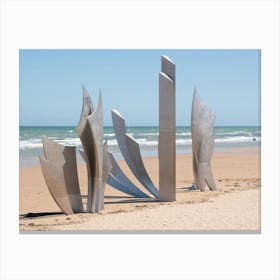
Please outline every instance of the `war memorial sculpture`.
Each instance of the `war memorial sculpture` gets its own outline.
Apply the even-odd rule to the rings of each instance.
[[[64,146],[59,144],[49,139],[45,136],[42,137],[43,144],[43,148],[44,156],[40,156],[40,161],[43,174],[49,190],[52,196],[59,207],[65,214],[71,214],[76,213],[83,212],[83,207],[81,195],[79,185],[77,172],[76,159],[76,147]]]
[[[159,196],[158,191],[152,182],[144,166],[141,155],[139,145],[132,137],[127,134],[124,119],[116,110],[112,110],[112,115],[113,125],[115,132],[117,141],[121,152],[124,158],[130,169],[135,176],[143,186],[145,188],[156,198],[160,197]]]
[[[167,56],[161,56],[161,71],[159,74],[159,133],[158,146],[159,168],[159,183],[160,201],[172,201],[176,200],[176,129],[176,101],[175,78],[175,65]]]
[[[104,209],[104,193],[106,184],[124,193],[137,198],[153,198],[162,201],[176,201],[176,104],[175,63],[165,56],[161,56],[161,71],[159,75],[159,130],[158,147],[159,169],[159,189],[154,185],[143,163],[139,145],[136,140],[127,133],[124,119],[117,110],[112,110],[112,121],[118,145],[122,155],[131,171],[141,185],[149,193],[146,193],[134,184],[121,169],[113,155],[108,150],[107,140],[103,141],[103,111],[101,94],[100,92],[98,104],[95,110],[87,89],[83,86],[83,102],[81,114],[77,130],[83,148],[80,152],[87,166],[88,188],[86,210],[83,206],[77,171],[76,152],[76,147],[70,146],[64,146],[53,141],[44,136],[42,138],[44,155],[40,157],[41,168],[48,188],[53,198],[61,210],[67,215],[86,211],[92,213],[98,212]],[[204,191],[206,185],[212,190],[216,189],[210,163],[213,150],[215,133],[214,129],[215,115],[201,101],[196,89],[193,97],[191,121],[194,183],[195,188]]]
[[[216,189],[210,163],[214,145],[215,129],[214,131],[215,115],[201,100],[196,89],[194,91],[192,107],[191,122],[192,143],[193,159],[193,169],[195,184],[195,188],[205,192],[205,186],[207,185],[211,191]]]

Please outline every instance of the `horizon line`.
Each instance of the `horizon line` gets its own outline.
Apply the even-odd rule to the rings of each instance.
[[[51,125],[19,125],[19,127],[74,127],[78,125],[53,125],[49,124]],[[232,127],[240,127],[245,126],[243,127],[250,126],[257,126],[261,127],[261,124],[257,125],[249,124],[243,125],[245,124],[239,125],[240,124],[235,124],[233,125],[215,125],[215,127],[225,127],[223,126]],[[159,127],[159,125],[126,125],[126,127]],[[176,125],[176,127],[191,127],[191,125]],[[103,127],[113,127],[113,125],[103,125]]]

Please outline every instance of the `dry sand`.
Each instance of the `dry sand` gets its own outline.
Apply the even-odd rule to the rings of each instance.
[[[107,186],[105,193],[105,209],[99,213],[93,214],[84,213],[84,214],[67,215],[62,214],[49,193],[42,174],[40,167],[28,167],[20,168],[20,208],[19,231],[78,231],[91,230],[104,232],[109,231],[128,231],[133,230],[142,231],[184,231],[188,230],[192,231],[205,230],[209,231],[222,230],[236,231],[245,230],[260,231],[260,148],[235,149],[225,153],[213,153],[212,164],[213,173],[218,191],[191,191],[187,188],[193,184],[192,161],[192,156],[179,154],[176,160],[177,169],[176,173],[177,179],[176,202],[159,202],[154,199],[135,199]],[[158,159],[152,158],[144,158],[144,163],[153,182],[158,186]],[[84,202],[86,206],[87,176],[85,164],[81,164],[78,168],[79,179]],[[118,161],[121,166],[135,184],[139,185],[123,161]],[[36,217],[23,217],[28,213],[35,213]],[[45,215],[38,217],[41,213]]]

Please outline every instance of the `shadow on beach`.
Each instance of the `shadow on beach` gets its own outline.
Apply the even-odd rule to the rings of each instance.
[[[27,219],[31,218],[46,217],[60,215],[64,215],[64,213],[62,212],[40,212],[36,213],[30,212],[31,213],[24,214],[20,214],[19,217],[21,219]]]

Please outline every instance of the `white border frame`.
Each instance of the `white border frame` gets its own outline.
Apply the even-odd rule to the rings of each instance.
[[[1,97],[0,101],[1,125],[1,182],[0,205],[1,215],[0,272],[1,279],[162,279],[280,279],[279,264],[279,225],[280,221],[279,212],[279,84],[279,2],[275,0],[215,1],[106,1],[63,1],[1,0]],[[24,48],[69,48],[73,49],[94,48],[184,48],[189,49],[208,48],[247,48],[262,49],[262,225],[262,233],[251,235],[234,234],[186,235],[20,235],[18,230],[18,54],[18,50]]]

